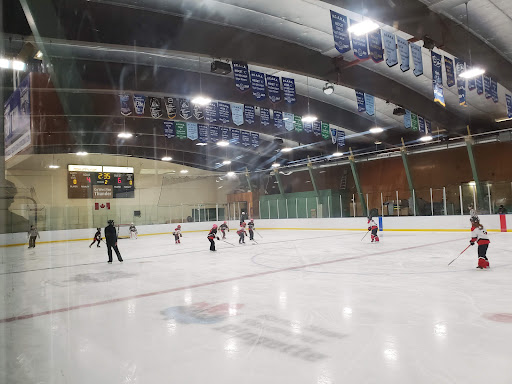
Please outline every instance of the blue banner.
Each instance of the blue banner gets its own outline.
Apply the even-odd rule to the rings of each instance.
[[[383,61],[384,57],[384,52],[382,42],[381,29],[376,29],[378,30],[373,31],[368,34],[368,40],[369,50],[370,56],[375,63],[379,63]]]
[[[364,112],[366,111],[366,107],[365,102],[364,92],[363,92],[356,90],[355,91],[358,108],[358,112]]]
[[[207,125],[203,124],[197,124],[198,130],[198,138],[199,142],[203,143],[207,143],[208,139],[208,131],[209,127]]]
[[[303,126],[304,132],[311,133],[312,133],[312,123],[310,122],[303,122]]]
[[[442,69],[442,55],[438,54],[431,50],[432,71],[433,81],[432,79],[433,84],[434,102],[436,102],[443,106],[446,106],[444,96],[443,90]]]
[[[246,123],[250,124],[254,124],[255,120],[255,110],[254,106],[250,105],[244,105],[244,118]]]
[[[425,133],[426,132],[425,119],[423,117],[419,116],[418,117],[419,132],[421,133]]]
[[[330,133],[331,139],[332,144],[336,144],[337,142],[337,131],[336,129],[331,127],[330,129]]]
[[[265,78],[263,73],[254,71],[250,71],[250,75],[252,91],[253,96],[258,100],[264,100],[266,97],[266,95]]]
[[[337,133],[337,143],[338,147],[342,147],[345,146],[345,132],[341,130],[338,130]]]
[[[374,96],[365,93],[364,96],[364,100],[365,104],[366,112],[368,115],[373,116],[375,113],[375,105]]]
[[[422,53],[421,46],[420,46],[416,44],[410,44],[412,58],[413,60],[414,68],[413,72],[416,77],[417,77],[423,74],[423,70]]]
[[[296,95],[295,84],[294,79],[290,78],[284,78],[284,77],[280,80],[282,80],[283,91],[284,99],[286,102],[292,104],[296,102]]]
[[[231,129],[231,143],[235,145],[239,145],[240,143],[240,133],[241,133],[240,129],[233,129],[235,128]]]
[[[279,77],[274,76],[272,75],[266,74],[266,79],[267,89],[269,100],[273,103],[277,103],[281,101],[281,96],[280,81]]]
[[[281,111],[274,110],[273,113],[274,126],[279,129],[280,129],[284,128],[283,115]]]
[[[397,40],[398,50],[400,54],[401,63],[400,67],[403,73],[410,69],[409,48],[409,41],[397,35],[396,38]]]
[[[223,102],[218,101],[218,120],[222,123],[227,125],[230,121],[230,117],[231,113],[230,108],[230,104]]]
[[[222,127],[220,128],[221,134],[221,139],[224,141],[230,142],[231,140],[231,129],[227,127]]]
[[[241,131],[241,142],[243,146],[247,146],[246,147],[251,145],[251,138],[250,133],[245,131]]]
[[[233,61],[232,64],[233,71],[235,83],[236,88],[242,92],[247,91],[250,87],[249,73],[247,64],[243,62]]]
[[[386,63],[390,68],[398,64],[398,60],[395,36],[393,33],[389,32],[383,30],[382,33],[383,41],[386,54]]]
[[[425,119],[425,130],[427,135],[431,135],[432,133],[431,121]]]
[[[463,106],[467,106],[466,99],[466,82],[464,78],[460,77],[460,74],[464,71],[465,67],[465,63],[461,60],[455,57],[454,61],[457,86],[458,91],[459,105]]]
[[[164,132],[164,136],[167,138],[172,138],[176,136],[175,122],[173,121],[165,121],[163,122]]]
[[[446,83],[448,87],[452,87],[455,83],[455,78],[453,60],[445,56],[444,58],[445,64],[446,75],[447,79],[446,78]]]
[[[294,129],[294,114],[286,112],[283,112],[283,118],[285,129],[288,131],[293,131]]]
[[[477,94],[479,95],[483,94],[484,90],[483,89],[483,80],[481,75],[476,78],[476,86]]]
[[[218,106],[217,102],[213,101],[208,104],[205,107],[204,113],[206,122],[215,123],[218,121]]]
[[[404,115],[404,127],[408,129],[412,127],[411,115],[411,111],[410,110],[406,110],[406,113]]]
[[[321,121],[317,120],[318,121],[313,122],[313,128],[312,126],[313,132],[313,134],[316,136],[321,136]]]
[[[498,98],[498,84],[496,80],[491,78],[491,96],[494,103],[498,103],[499,99]]]
[[[507,113],[508,118],[512,118],[512,96],[508,94],[505,95],[506,99]]]
[[[368,34],[360,35],[362,36],[358,36],[355,34],[351,34],[352,45],[354,54],[358,59],[364,60],[369,58],[368,50],[367,35]],[[352,20],[350,22],[351,26],[359,23],[359,22]]]
[[[142,95],[134,95],[133,98],[133,100],[135,112],[138,115],[144,115],[145,106],[146,96]]]
[[[238,126],[242,125],[244,122],[244,104],[232,103],[231,106],[232,119],[234,124]]]
[[[251,143],[252,147],[256,148],[259,147],[259,133],[257,133],[251,132]]]
[[[129,105],[130,97],[130,95],[128,94],[121,94],[119,95],[120,101],[120,111],[123,116],[130,116],[132,113],[132,111]]]
[[[336,50],[342,53],[348,52],[351,48],[348,30],[348,24],[347,17],[331,10],[330,12],[331,16],[331,20],[334,40]]]
[[[492,97],[491,92],[491,79],[489,76],[485,76],[484,74],[483,78],[484,82],[484,86],[485,98],[488,99]]]
[[[191,123],[187,122],[186,124],[187,130],[187,138],[191,140],[198,140],[198,124],[196,123]]]
[[[269,109],[265,108],[260,108],[260,121],[261,125],[266,126],[270,125],[270,113]]]
[[[468,80],[468,90],[471,91],[475,89],[476,87],[476,78],[471,78],[469,79]],[[470,68],[470,67],[467,63],[466,65],[466,69],[469,70]]]
[[[220,137],[220,127],[215,125],[210,125],[209,128],[209,136],[210,142],[215,143],[219,141]]]
[[[190,119],[192,116],[192,110],[190,105],[190,101],[186,99],[180,99],[180,113],[179,113],[182,118],[186,120]]]

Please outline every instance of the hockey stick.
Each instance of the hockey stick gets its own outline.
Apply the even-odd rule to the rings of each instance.
[[[450,265],[462,255],[471,245],[471,244],[469,245],[454,259],[448,264],[448,266]]]
[[[370,231],[370,229],[363,237],[361,240],[362,241],[367,235]]]
[[[225,240],[222,240],[222,242],[224,242],[230,245],[235,247],[235,245]]]

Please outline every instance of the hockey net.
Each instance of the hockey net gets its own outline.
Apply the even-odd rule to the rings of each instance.
[[[131,238],[130,228],[131,224],[117,224],[116,226],[115,224],[117,231],[117,238],[120,239],[127,239]]]

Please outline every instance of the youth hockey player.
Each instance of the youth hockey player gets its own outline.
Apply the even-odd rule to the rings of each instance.
[[[368,231],[371,231],[371,242],[379,242],[379,238],[377,234],[378,230],[378,226],[371,216],[369,216],[368,219]]]
[[[239,239],[239,244],[245,244],[245,236],[247,236],[247,234],[245,230],[246,224],[245,222],[242,222],[240,226],[240,228],[237,232],[240,238]]]
[[[227,229],[229,233],[229,228],[226,221],[224,221],[223,224],[221,224],[219,228],[220,228],[221,231],[223,236],[222,235],[222,239],[225,239],[226,238],[226,234],[225,233],[226,229]]]
[[[216,251],[215,247],[215,243],[214,239],[220,240],[218,236],[217,235],[217,225],[215,224],[213,224],[212,228],[209,233],[207,237],[209,239],[210,243],[210,251]]]
[[[112,248],[113,248],[118,258],[119,262],[123,262],[121,255],[117,246],[117,236],[116,229],[114,225],[114,220],[108,220],[108,226],[104,230],[107,247],[108,256],[109,258],[108,263],[111,264],[112,262]]]
[[[490,266],[486,254],[490,241],[487,232],[477,217],[471,217],[470,221],[472,225],[471,232],[471,236],[470,245],[478,244],[478,264],[477,268],[482,269],[488,269]]]
[[[41,238],[37,229],[34,225],[31,225],[29,232],[28,230],[29,243],[29,247],[27,248],[35,248],[36,237],[37,239],[37,237]]]
[[[102,240],[101,235],[101,228],[97,228],[97,232],[95,233],[93,241],[89,246],[89,249],[96,241],[97,243],[97,247],[100,247],[100,241]]]
[[[250,239],[248,240],[254,240],[254,230],[255,226],[253,218],[252,220],[251,218],[249,224],[248,222],[249,235]]]
[[[133,222],[132,222],[129,228],[130,234],[130,239],[137,239],[138,237],[138,232]]]
[[[178,225],[175,229],[173,233],[175,240],[175,244],[180,244],[180,237],[182,237],[181,230],[181,225]]]

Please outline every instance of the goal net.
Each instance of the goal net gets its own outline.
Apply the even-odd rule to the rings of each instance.
[[[131,236],[130,229],[131,224],[118,224],[116,225],[117,231],[117,238],[120,239],[129,239]]]

